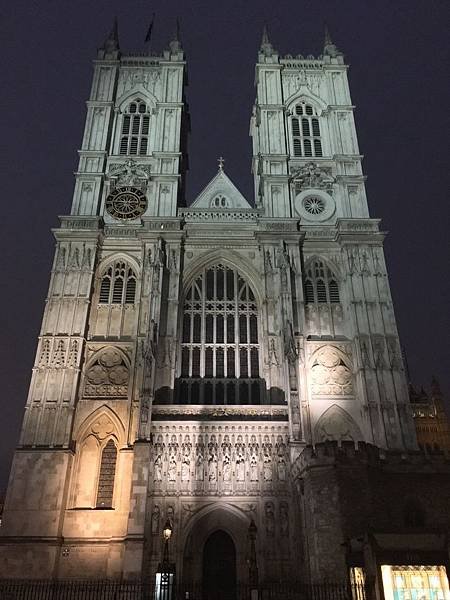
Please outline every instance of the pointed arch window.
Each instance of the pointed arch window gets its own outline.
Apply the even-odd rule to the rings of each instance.
[[[148,148],[149,129],[150,123],[150,113],[149,108],[145,102],[138,98],[129,104],[122,117],[122,126],[120,140],[119,151],[120,155],[146,155]]]
[[[335,304],[340,302],[340,296],[337,278],[329,268],[320,260],[314,260],[306,269],[306,275],[304,281],[305,302],[310,304],[315,303],[322,304],[326,303],[331,304]]]
[[[301,102],[295,106],[293,115],[291,118],[292,144],[293,154],[296,157],[319,157],[323,156],[322,143],[318,111],[312,105]]]
[[[102,449],[98,482],[96,504],[96,508],[112,508],[113,504],[113,498],[115,474],[117,458],[117,449],[112,439],[110,439]]]
[[[260,375],[258,333],[258,309],[254,294],[250,286],[237,271],[221,264],[218,264],[203,271],[189,289],[185,297],[182,327],[180,376],[177,382],[176,403],[203,404],[260,404],[263,396]]]
[[[133,270],[125,262],[119,261],[109,267],[103,275],[100,283],[99,304],[134,304],[136,300],[136,276]]]

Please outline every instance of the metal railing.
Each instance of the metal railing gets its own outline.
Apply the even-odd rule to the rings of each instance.
[[[0,600],[160,600],[161,596],[154,584],[138,581],[104,581],[52,580],[0,580]],[[366,591],[363,585],[344,583],[322,583],[310,585],[293,582],[260,584],[256,590],[247,585],[238,584],[231,589],[222,589],[208,590],[196,583],[181,582],[177,584],[171,600],[366,600]]]

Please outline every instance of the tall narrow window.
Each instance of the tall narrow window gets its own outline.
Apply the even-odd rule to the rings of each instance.
[[[251,288],[238,272],[226,266],[219,264],[204,271],[195,281],[186,294],[182,327],[181,358],[180,378],[177,384],[177,398],[179,403],[227,404],[259,404],[262,398],[259,368],[258,313],[255,297]]]
[[[119,148],[120,155],[147,155],[150,118],[149,109],[144,101],[139,98],[130,103],[123,115],[122,122],[122,127]]]
[[[96,508],[112,508],[113,504],[113,498],[115,474],[117,457],[117,449],[113,441],[109,440],[102,450],[97,492]]]
[[[306,276],[304,281],[305,303],[328,303],[332,304],[340,302],[340,298],[338,285],[336,277],[328,267],[320,260],[314,260],[306,270]]]
[[[118,262],[109,267],[102,277],[100,287],[99,300],[99,304],[134,304],[136,299],[136,276],[132,269],[124,262]]]
[[[296,157],[319,157],[323,156],[322,149],[321,134],[318,113],[314,107],[303,102],[295,106],[294,115],[291,119],[292,140],[293,154]]]

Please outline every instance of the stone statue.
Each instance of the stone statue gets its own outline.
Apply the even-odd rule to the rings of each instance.
[[[158,505],[155,505],[153,509],[151,521],[151,531],[152,535],[157,535],[160,533],[159,526],[160,514],[160,510]]]

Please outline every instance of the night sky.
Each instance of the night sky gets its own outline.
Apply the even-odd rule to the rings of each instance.
[[[2,306],[0,458],[0,491],[6,486],[13,449],[17,443],[47,288],[54,246],[50,228],[58,225],[57,216],[70,212],[78,150],[80,146],[92,74],[91,62],[111,27],[114,15],[118,15],[121,50],[143,51],[143,42],[153,10],[156,14],[151,46],[158,53],[167,45],[179,15],[183,43],[188,59],[189,83],[187,90],[192,127],[189,144],[188,203],[217,172],[217,156],[224,155],[226,172],[252,202],[251,153],[249,119],[254,98],[254,67],[264,22],[269,24],[271,41],[281,54],[322,54],[324,21],[328,22],[334,42],[343,52],[351,68],[349,76],[361,152],[366,156],[364,163],[371,217],[381,217],[389,235],[385,246],[400,335],[414,384],[429,386],[431,375],[437,376],[445,393],[450,398],[449,354],[447,345],[449,304],[448,107],[450,102],[447,67],[449,63],[448,2],[433,0],[326,0],[188,1],[50,0],[37,2],[17,0],[4,4],[0,12],[1,48],[1,103],[2,233],[0,240],[2,263]]]

